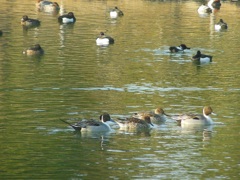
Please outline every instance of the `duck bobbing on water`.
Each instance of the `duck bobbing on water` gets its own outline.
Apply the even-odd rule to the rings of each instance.
[[[202,4],[198,9],[198,13],[201,14],[208,14],[212,13],[212,9],[208,6],[204,4]]]
[[[37,0],[36,6],[40,11],[49,12],[55,12],[60,10],[59,4],[57,2],[53,2],[44,0]]]
[[[224,19],[220,19],[218,23],[216,24],[215,25],[215,30],[219,31],[220,30],[224,30],[228,29],[228,27],[227,23],[222,20]]]
[[[182,52],[184,52],[185,49],[191,49],[184,44],[179,45],[181,46],[171,46],[169,49],[171,53]]]
[[[110,10],[110,16],[111,18],[115,18],[120,17],[124,15],[122,11],[119,9],[117,8],[119,7],[115,7],[115,8]]]
[[[69,12],[69,13],[58,17],[58,22],[62,24],[64,24],[75,23],[76,21],[76,19],[73,12]]]
[[[40,44],[36,44],[32,46],[23,51],[23,54],[27,55],[31,55],[29,56],[34,55],[43,55],[44,54],[44,50],[41,48]]]
[[[21,25],[28,27],[35,27],[40,26],[40,21],[36,19],[32,19],[30,18],[26,15],[24,15],[21,20]]]
[[[114,39],[112,37],[105,35],[105,33],[104,32],[100,32],[100,33],[97,39],[96,40],[96,44],[100,46],[106,46],[110,44],[114,44]]]
[[[160,124],[165,123],[167,119],[166,116],[168,116],[161,107],[159,107],[155,109],[153,113],[153,111],[148,112],[136,113],[133,114],[133,117],[138,118],[144,120],[145,115],[146,116],[149,116],[151,120],[152,123],[155,124]]]
[[[137,117],[122,118],[118,118],[116,121],[120,127],[121,130],[125,130],[142,131],[148,131],[155,125],[153,125],[149,116],[146,115],[142,118],[144,119],[135,118]]]
[[[208,7],[212,8],[210,9],[215,9],[219,10],[221,6],[221,4],[220,0],[210,0],[208,3]]]
[[[98,118],[100,118],[100,122],[99,120],[91,119],[85,119],[81,121],[74,124],[72,124],[66,121],[61,119],[61,121],[62,121],[67,124],[71,126],[75,131],[82,131],[99,132],[105,132],[110,131],[112,130],[110,126],[109,125],[108,121],[113,121],[108,113],[104,113]]]
[[[211,114],[216,115],[213,112],[212,108],[210,106],[206,106],[204,107],[203,108],[203,113],[201,114],[186,114],[174,115],[171,117],[172,119],[177,121],[179,123],[177,124],[186,125],[192,125],[190,124],[197,125],[212,125],[214,123],[210,116]]]
[[[198,50],[196,55],[192,56],[192,60],[193,62],[202,63],[207,63],[212,62],[212,56],[203,54],[202,55],[201,51]]]

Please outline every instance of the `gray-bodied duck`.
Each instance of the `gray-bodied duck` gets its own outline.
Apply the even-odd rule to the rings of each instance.
[[[62,121],[69,125],[74,129],[77,131],[83,131],[100,132],[104,132],[111,131],[111,128],[107,122],[109,121],[113,121],[108,113],[104,113],[99,117],[100,121],[99,120],[91,119],[84,119],[81,121],[74,124],[72,124],[66,121],[61,119],[61,121]]]
[[[180,124],[184,126],[185,125],[210,125],[215,124],[210,116],[211,114],[216,115],[213,112],[212,108],[209,106],[205,106],[203,109],[203,113],[201,114],[185,114],[175,115],[171,116],[172,119],[177,121]]]

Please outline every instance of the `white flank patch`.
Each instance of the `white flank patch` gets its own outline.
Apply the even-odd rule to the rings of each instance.
[[[67,18],[62,18],[62,23],[73,23],[74,21],[74,19],[72,17],[71,19]]]

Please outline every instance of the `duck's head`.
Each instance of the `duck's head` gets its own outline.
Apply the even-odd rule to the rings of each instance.
[[[207,116],[211,115],[211,114],[215,115],[215,114],[210,106],[205,106],[203,109],[203,114]]]
[[[99,118],[100,120],[101,121],[105,123],[106,122],[111,122],[115,123],[115,121],[111,119],[110,115],[108,113],[104,112],[105,113],[101,114]]]
[[[181,44],[180,46],[183,50],[186,49],[191,49],[184,44]]]
[[[59,7],[59,4],[57,2],[53,2],[53,6],[58,7]]]
[[[201,53],[198,49],[196,56],[200,57],[201,55]]]
[[[71,19],[72,18],[74,17],[74,13],[73,12],[69,12],[68,15]]]
[[[28,20],[29,19],[27,15],[24,15],[21,20],[23,22]]]
[[[34,49],[38,50],[42,49],[40,45],[41,44],[35,44],[34,47]]]

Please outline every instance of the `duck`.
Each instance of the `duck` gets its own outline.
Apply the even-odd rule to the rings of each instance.
[[[53,2],[45,0],[37,0],[36,5],[38,7],[44,6],[45,5],[49,5],[53,3]]]
[[[151,120],[152,123],[155,124],[160,124],[165,123],[167,119],[166,116],[169,116],[164,112],[163,108],[159,107],[155,109],[153,113],[151,110],[151,112],[135,113],[134,112],[133,117],[138,118],[144,120],[144,116],[149,116]]]
[[[120,17],[124,15],[122,11],[119,9],[117,8],[119,7],[114,7],[114,8],[110,10],[110,16],[111,18],[115,18]]]
[[[106,36],[104,32],[100,32],[100,33],[97,39],[96,40],[96,44],[100,46],[105,46],[111,44],[115,43],[114,42],[114,39],[112,37],[108,36]]]
[[[199,14],[208,14],[212,13],[212,8],[211,8],[207,5],[206,4],[202,4],[198,9],[199,10],[197,10]]]
[[[208,7],[210,7],[212,9],[218,9],[219,10],[221,6],[221,4],[220,0],[210,0],[208,3]]]
[[[58,17],[58,22],[63,24],[74,23],[76,22],[76,19],[73,12],[69,12],[69,13]]]
[[[3,31],[1,29],[0,31],[0,36],[2,36],[3,35]]]
[[[215,30],[219,31],[220,30],[224,30],[228,29],[228,27],[227,23],[222,20],[224,19],[220,19],[218,23],[216,24],[215,25]]]
[[[180,52],[178,51],[184,52],[185,49],[191,49],[184,44],[179,45],[181,46],[171,46],[169,49],[171,53]]]
[[[40,26],[40,21],[36,19],[32,19],[30,18],[26,15],[24,15],[21,20],[21,25],[28,27],[35,27]]]
[[[59,4],[57,2],[53,2],[44,0],[38,0],[36,4],[37,8],[42,11],[47,12],[52,12],[59,11],[60,9]]]
[[[177,121],[181,126],[192,125],[202,125],[207,126],[205,125],[210,125],[215,124],[210,116],[211,114],[215,115],[211,106],[204,106],[203,109],[203,114],[186,114],[174,115],[171,117],[172,119]]]
[[[32,46],[23,51],[23,54],[30,55],[43,55],[44,53],[44,51],[40,45],[41,44],[36,44]]]
[[[192,60],[193,62],[202,63],[207,63],[212,62],[212,60],[213,56],[202,54],[201,51],[198,50],[196,55],[192,56]]]
[[[80,131],[82,132],[86,131],[95,132],[108,132],[112,130],[108,123],[106,122],[111,121],[113,121],[108,113],[102,113],[99,118],[101,120],[89,119],[84,119],[81,121],[74,124],[72,124],[64,120],[60,119],[60,120],[69,125],[76,131]]]
[[[116,122],[120,127],[120,129],[126,130],[130,130],[143,131],[149,130],[154,126],[151,121],[150,116],[144,115],[143,119],[138,118],[134,117],[120,118],[117,119]]]

